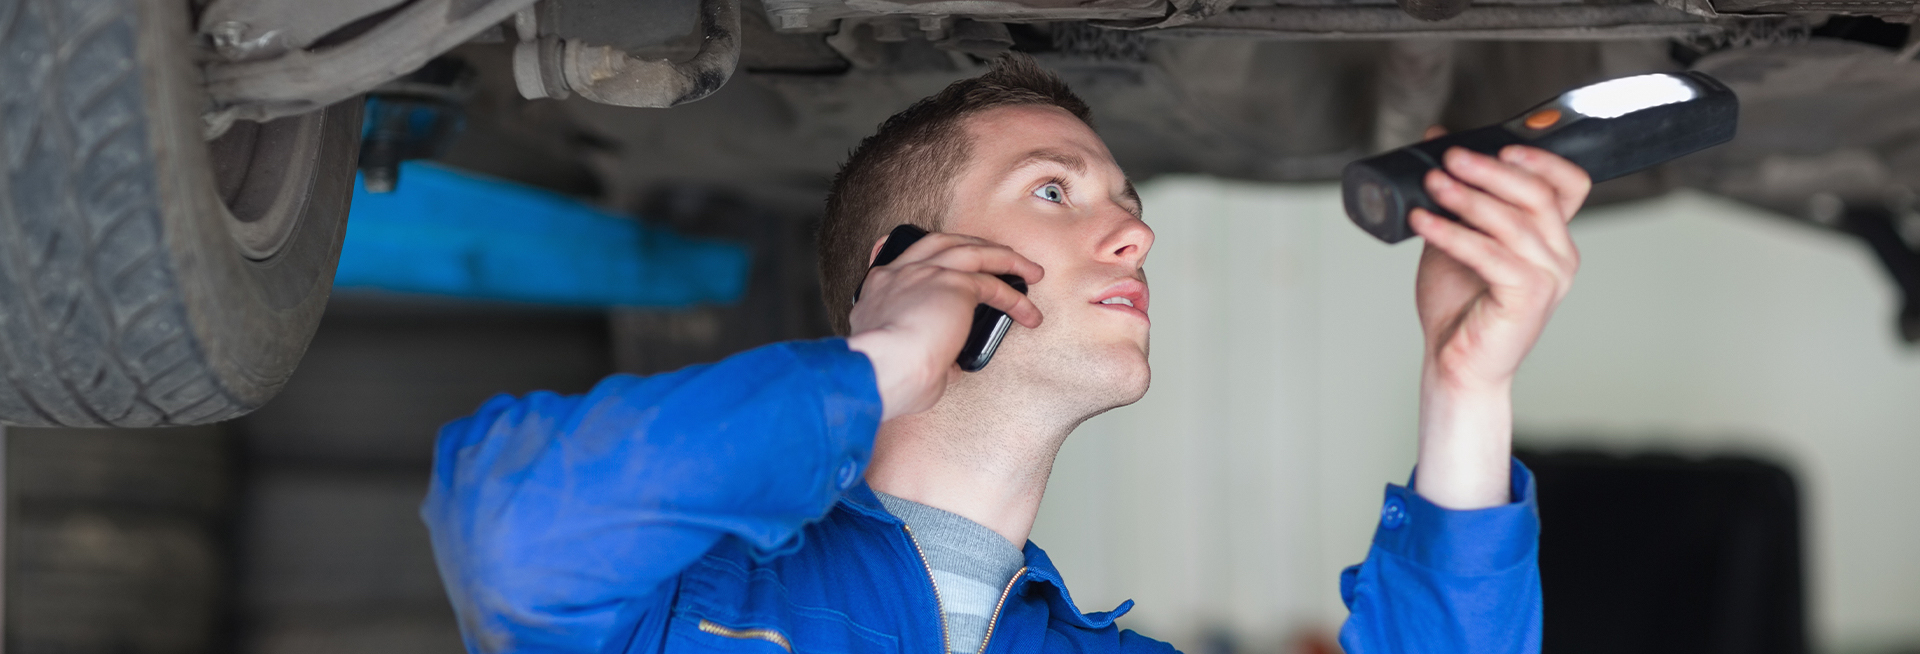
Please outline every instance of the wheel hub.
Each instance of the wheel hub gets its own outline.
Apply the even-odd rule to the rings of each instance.
[[[234,241],[249,260],[263,261],[273,258],[286,244],[302,214],[314,180],[315,155],[319,150],[325,112],[316,112],[264,122],[240,121],[208,144],[218,190],[226,209],[225,221]]]

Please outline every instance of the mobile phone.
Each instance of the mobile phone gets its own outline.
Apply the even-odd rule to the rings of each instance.
[[[956,360],[963,371],[974,372],[981,370],[990,362],[1002,340],[1013,322],[1007,314],[986,304],[978,304],[973,313],[970,332]],[[889,264],[913,244],[929,233],[911,224],[902,224],[893,229],[869,269]],[[1029,288],[1024,280],[1015,274],[996,275],[1022,294],[1026,294]],[[858,302],[860,290],[855,289],[854,301]]]
[[[1739,103],[1734,93],[1718,80],[1697,71],[1628,76],[1572,89],[1505,122],[1410,145],[1349,164],[1343,172],[1343,202],[1349,218],[1363,230],[1391,244],[1415,235],[1406,218],[1415,206],[1456,221],[1461,218],[1436,204],[1425,192],[1424,179],[1428,170],[1441,167],[1442,155],[1455,145],[1490,155],[1511,144],[1528,145],[1556,153],[1587,171],[1595,183],[1638,171],[1728,141],[1735,135]]]

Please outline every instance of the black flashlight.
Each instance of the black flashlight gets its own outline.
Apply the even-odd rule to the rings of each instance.
[[[1343,202],[1349,218],[1365,231],[1391,244],[1414,236],[1407,215],[1416,206],[1457,221],[1459,217],[1436,204],[1425,191],[1424,178],[1428,170],[1441,167],[1442,153],[1455,146],[1491,155],[1509,144],[1529,145],[1561,155],[1585,170],[1596,183],[1635,172],[1730,140],[1735,133],[1739,100],[1725,85],[1703,73],[1690,71],[1622,77],[1570,90],[1506,122],[1437,138],[1350,163],[1343,172]]]

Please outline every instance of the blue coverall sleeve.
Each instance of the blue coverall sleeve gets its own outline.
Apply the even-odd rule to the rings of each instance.
[[[1340,592],[1351,612],[1339,635],[1346,654],[1460,653],[1487,654],[1534,654],[1540,651],[1543,613],[1538,563],[1539,527],[1532,474],[1516,460],[1511,466],[1512,503],[1480,510],[1454,511],[1434,505],[1406,487],[1389,485],[1378,526],[1366,561],[1343,571]]]
[[[581,397],[537,392],[520,398],[500,395],[440,431],[429,493],[422,509],[444,583],[453,601],[468,648],[475,652],[597,652],[618,645],[670,590],[673,578],[725,535],[734,535],[768,553],[796,548],[802,526],[823,516],[864,471],[883,411],[869,360],[839,339],[762,346],[716,363],[648,377],[615,374]]]

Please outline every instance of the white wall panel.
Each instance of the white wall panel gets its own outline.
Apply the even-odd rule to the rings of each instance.
[[[1418,242],[1386,248],[1347,224],[1334,186],[1265,186],[1176,177],[1141,188],[1158,238],[1148,266],[1152,290],[1154,388],[1142,402],[1091,420],[1065,445],[1033,539],[1051,552],[1086,610],[1104,610],[1129,597],[1141,603],[1126,622],[1144,632],[1194,650],[1208,630],[1226,629],[1244,646],[1269,649],[1300,629],[1335,630],[1344,613],[1337,596],[1337,571],[1365,556],[1384,483],[1404,481],[1413,460],[1420,339],[1411,301]],[[1762,451],[1795,468],[1808,498],[1815,635],[1827,650],[1920,639],[1920,516],[1904,500],[1920,496],[1920,477],[1905,470],[1920,459],[1920,356],[1891,337],[1892,294],[1871,259],[1856,245],[1709,197],[1681,193],[1655,202],[1592,211],[1575,226],[1586,259],[1582,277],[1519,379],[1517,421],[1538,445]]]

